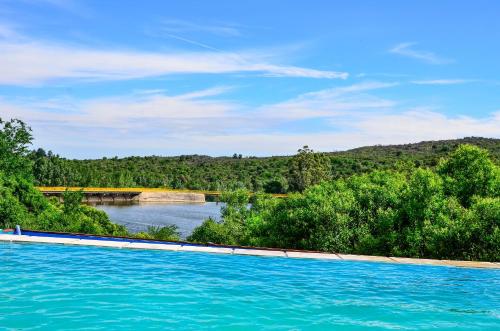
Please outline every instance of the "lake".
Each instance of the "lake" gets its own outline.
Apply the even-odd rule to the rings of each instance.
[[[210,202],[193,204],[183,203],[111,203],[94,205],[94,207],[105,211],[113,222],[125,225],[130,232],[137,232],[146,230],[148,226],[155,226],[176,225],[180,233],[182,239],[184,239],[199,225],[207,218],[220,219],[220,209],[222,203]]]

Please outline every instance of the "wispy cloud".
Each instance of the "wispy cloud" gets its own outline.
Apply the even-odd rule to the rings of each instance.
[[[416,108],[396,114],[388,114],[382,115],[376,114],[367,117],[353,125],[362,134],[374,137],[380,137],[375,141],[390,144],[408,142],[414,142],[424,140],[449,139],[472,136],[500,137],[500,112],[493,113],[488,116],[481,117],[459,116],[448,116],[435,111],[431,111],[424,108]]]
[[[387,83],[383,82],[365,82],[342,87],[338,87],[302,94],[289,100],[275,104],[262,106],[260,109],[263,117],[279,119],[286,119],[290,120],[318,118],[333,118],[352,113],[353,111],[358,112],[376,109],[380,110],[389,108],[395,105],[394,101],[382,98],[366,93],[366,92],[379,89],[388,88],[398,85],[396,82]]]
[[[223,87],[216,87],[211,89],[201,90],[179,95],[171,96],[151,91],[150,93],[88,99],[84,100],[74,100],[70,103],[65,99],[41,101],[37,100],[30,100],[14,103],[0,100],[3,117],[18,117],[25,118],[29,123],[40,124],[49,124],[53,126],[61,126],[85,128],[89,130],[96,128],[105,128],[110,130],[133,129],[137,131],[148,130],[156,128],[162,128],[167,131],[175,129],[182,133],[182,126],[189,126],[191,121],[195,124],[198,119],[200,125],[205,121],[216,118],[218,119],[231,116],[230,112],[234,107],[230,103],[218,100],[212,100],[208,98],[224,93],[229,88]]]
[[[232,151],[237,151],[247,155],[294,154],[297,148],[307,144],[316,150],[326,152],[373,145],[387,145],[413,143],[427,140],[456,139],[471,136],[483,136],[500,138],[500,112],[493,113],[488,116],[477,118],[461,116],[447,116],[437,112],[415,109],[398,114],[375,113],[341,119],[345,129],[341,131],[326,131],[314,133],[275,133],[262,133],[242,134],[234,133],[227,135],[211,135],[206,137],[196,136],[190,137],[185,146],[188,151],[199,152],[198,146],[218,146],[228,154]]]
[[[208,33],[221,36],[230,36],[228,37],[238,36],[241,34],[239,30],[236,26],[227,24],[200,24],[193,22],[184,20],[174,19],[167,19],[163,20],[160,28],[161,31],[170,33],[174,34],[181,33],[195,33],[197,32]]]
[[[288,66],[265,62],[259,54],[242,52],[238,53],[222,52],[166,52],[114,51],[45,43],[26,40],[22,42],[5,40],[0,40],[0,84],[9,85],[21,85],[36,84],[59,79],[112,80],[130,79],[178,74],[216,74],[239,73],[247,72],[275,76],[300,77],[331,79],[344,79],[349,75],[344,72],[326,71],[300,67]]]
[[[463,79],[434,79],[430,80],[417,80],[411,81],[411,83],[419,85],[453,85],[469,83],[476,81],[477,80]]]
[[[0,117],[19,117],[31,124],[35,130],[36,144],[70,157],[95,157],[100,155],[169,154],[201,153],[215,155],[227,155],[236,151],[249,155],[292,154],[298,147],[307,144],[318,150],[327,151],[346,149],[365,145],[406,143],[424,140],[456,138],[467,136],[479,136],[500,137],[500,112],[480,117],[445,115],[430,107],[402,107],[403,103],[397,100],[384,99],[373,95],[378,89],[389,88],[396,83],[368,82],[308,93],[275,104],[265,105],[253,111],[241,104],[225,100],[224,95],[230,87],[217,87],[176,95],[166,95],[161,91],[151,91],[129,95],[79,100],[75,99],[10,101],[0,99]],[[327,125],[314,132],[299,129],[287,130],[290,124],[300,124],[302,120],[319,118]]]
[[[10,25],[3,23],[0,22],[0,40],[3,39],[11,39],[18,38],[19,36],[17,32]]]
[[[176,35],[168,33],[164,36],[177,40],[199,47],[213,51],[220,52],[224,52],[223,50],[195,40]]]
[[[415,49],[414,47],[418,43],[410,42],[404,42],[406,43],[401,43],[395,46],[388,51],[391,53],[396,54],[407,57],[415,59],[431,64],[446,64],[454,62],[452,59],[445,58],[438,55],[432,52],[428,51]]]
[[[17,1],[26,3],[31,5],[38,6],[43,6],[48,5],[52,7],[75,15],[80,16],[86,17],[90,15],[91,11],[83,2],[76,0],[17,0]]]

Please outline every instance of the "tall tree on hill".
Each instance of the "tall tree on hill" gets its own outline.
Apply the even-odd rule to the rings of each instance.
[[[301,192],[309,187],[332,179],[331,168],[331,164],[329,159],[324,153],[316,153],[306,145],[303,148],[299,149],[297,154],[290,160],[288,182],[289,180],[289,186],[292,191],[297,191]]]

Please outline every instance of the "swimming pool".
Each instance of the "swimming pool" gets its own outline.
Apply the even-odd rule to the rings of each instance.
[[[0,329],[32,329],[41,330],[74,329],[111,330],[184,329],[243,330],[391,330],[395,329],[412,330],[432,329],[439,330],[498,330],[500,326],[500,270],[490,269],[481,270],[444,267],[362,262],[331,261],[182,252],[118,249],[97,247],[41,244],[0,243]]]

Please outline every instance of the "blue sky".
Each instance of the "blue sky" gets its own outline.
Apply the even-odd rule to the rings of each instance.
[[[0,0],[0,117],[6,119],[14,117],[27,121],[33,128],[36,148],[40,146],[67,157],[94,158],[105,156],[202,154],[215,155],[275,155],[292,154],[305,143],[318,151],[342,150],[365,145],[406,143],[471,136],[500,137],[500,19],[500,2],[491,1],[146,1]]]

